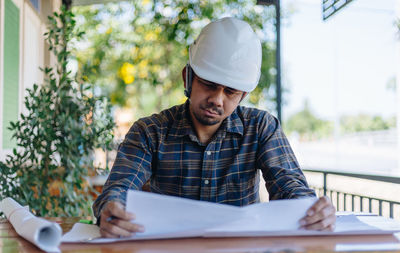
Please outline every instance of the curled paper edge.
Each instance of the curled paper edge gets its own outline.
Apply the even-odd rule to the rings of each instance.
[[[58,247],[61,243],[62,231],[60,227],[57,223],[51,222],[41,218],[35,216],[25,207],[23,207],[17,202],[13,199],[8,197],[0,201],[0,209],[6,216],[8,220],[12,225],[17,233],[18,234],[35,245],[42,250],[49,252],[60,252]]]

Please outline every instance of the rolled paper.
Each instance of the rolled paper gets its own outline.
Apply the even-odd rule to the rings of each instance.
[[[56,223],[34,216],[28,209],[23,207],[17,202],[13,199],[8,197],[4,199],[0,202],[0,209],[6,216],[8,220],[12,225],[17,233],[18,234],[35,245],[42,250],[48,252],[60,252],[58,247],[61,241],[62,233],[61,227]]]

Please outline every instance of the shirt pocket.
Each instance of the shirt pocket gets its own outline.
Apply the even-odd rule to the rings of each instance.
[[[227,201],[224,203],[237,206],[245,206],[257,202],[258,194],[258,184],[256,179],[257,173],[252,174],[254,175],[246,175],[245,177],[241,177],[237,174],[231,175],[226,178],[226,193]]]
[[[242,180],[237,176],[228,176],[225,183],[226,197],[225,203],[230,205],[241,206],[242,200]]]

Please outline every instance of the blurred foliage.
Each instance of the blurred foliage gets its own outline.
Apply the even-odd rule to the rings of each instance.
[[[256,6],[255,1],[229,0],[197,1],[176,0],[160,1],[141,0],[141,1],[122,2],[88,6],[79,6],[72,9],[77,17],[78,27],[86,31],[85,42],[81,43],[74,51],[78,61],[79,76],[92,83],[98,84],[106,95],[110,96],[112,104],[124,107],[137,108],[136,118],[140,117],[186,100],[183,94],[183,84],[181,74],[182,69],[188,60],[188,47],[194,40],[205,25],[211,21],[226,16],[234,16],[249,22],[262,39],[262,49],[263,53],[262,74],[258,88],[249,95],[249,102],[256,105],[264,99],[276,99],[268,96],[271,85],[275,79],[273,68],[275,63],[273,38],[266,37],[273,28],[273,7]]]
[[[323,138],[330,136],[333,132],[333,123],[329,121],[323,120],[316,117],[310,109],[307,99],[304,103],[304,108],[299,112],[295,114],[288,118],[288,119],[283,126],[287,134],[291,134],[295,133],[299,135],[300,139],[305,140],[313,140]]]
[[[109,150],[113,137],[112,132],[114,125],[111,113],[111,107],[106,97],[96,95],[93,84],[77,79],[67,68],[68,62],[71,58],[70,46],[84,34],[81,32],[75,33],[75,22],[73,14],[62,7],[60,12],[48,17],[49,24],[48,31],[44,34],[49,45],[49,49],[54,55],[57,61],[55,68],[47,67],[42,70],[45,76],[45,83],[39,86],[34,84],[33,89],[28,89],[28,94],[25,98],[26,113],[20,115],[20,120],[11,123],[10,130],[14,132],[13,136],[17,141],[17,148],[13,148],[13,153],[7,156],[5,163],[0,162],[0,199],[7,197],[12,197],[22,205],[28,205],[33,213],[42,216],[86,216],[91,214],[92,192],[94,191],[87,181],[88,174],[94,171],[93,162],[93,150],[98,148]]]
[[[375,116],[364,114],[360,114],[355,116],[342,116],[340,120],[341,130],[342,133],[351,133],[365,131],[370,131],[385,130],[396,127],[396,121],[395,117],[390,118],[386,120],[380,116]]]
[[[287,134],[298,134],[301,140],[306,140],[306,141],[319,139],[333,136],[334,128],[334,123],[331,121],[323,120],[314,115],[310,108],[307,99],[304,103],[304,108],[300,111],[289,117],[283,126]],[[346,134],[358,132],[385,130],[397,127],[396,126],[396,118],[392,117],[388,119],[385,119],[380,116],[375,116],[364,114],[360,114],[358,115],[345,115],[340,118],[340,130],[341,134]]]

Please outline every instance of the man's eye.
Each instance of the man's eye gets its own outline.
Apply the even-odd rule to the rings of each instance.
[[[236,90],[226,89],[225,92],[230,95],[236,94],[238,92]]]
[[[214,84],[208,83],[203,82],[204,85],[209,88],[212,89],[216,87]]]

